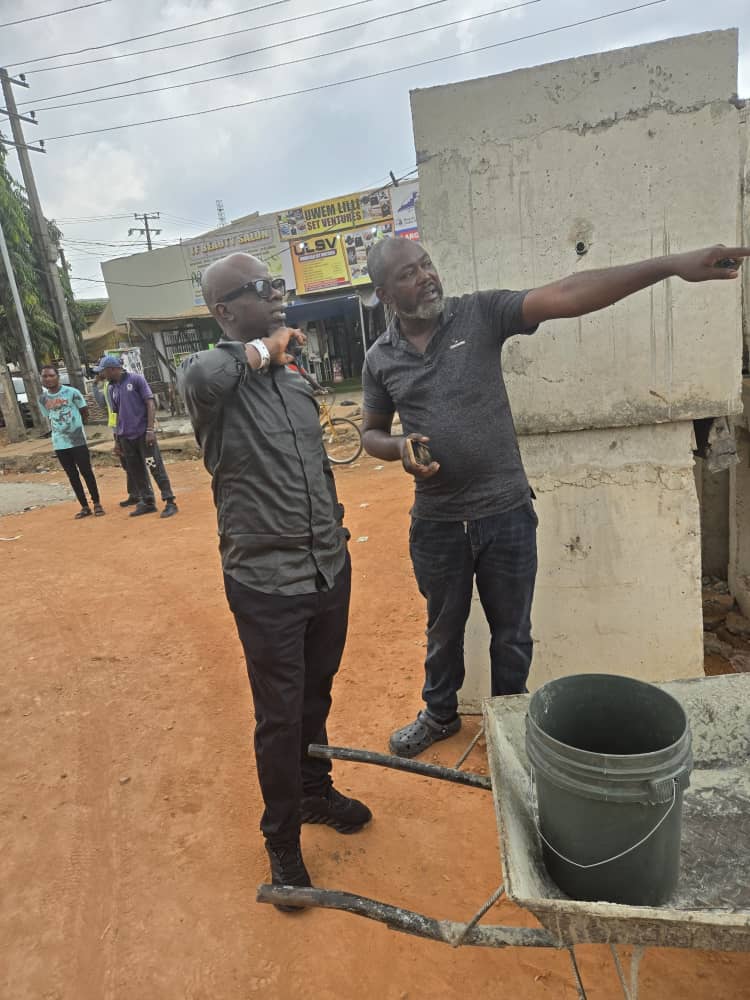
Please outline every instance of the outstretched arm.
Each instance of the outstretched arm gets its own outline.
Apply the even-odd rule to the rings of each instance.
[[[679,277],[689,282],[737,278],[743,258],[750,257],[750,248],[743,247],[731,248],[718,245],[706,249],[656,258],[622,266],[586,271],[529,291],[523,302],[523,321],[530,327],[550,319],[577,317],[605,308],[638,291],[671,277]]]

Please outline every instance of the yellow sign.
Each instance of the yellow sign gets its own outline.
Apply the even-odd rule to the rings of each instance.
[[[379,224],[392,217],[392,210],[390,190],[386,188],[356,193],[287,210],[277,215],[278,232],[282,240],[293,241],[367,225]]]
[[[348,286],[351,282],[343,240],[339,234],[329,234],[297,243],[290,244],[294,270],[297,295],[329,291]]]

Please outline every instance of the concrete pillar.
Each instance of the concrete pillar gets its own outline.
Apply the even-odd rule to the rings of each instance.
[[[535,651],[530,690],[555,677],[576,673],[610,672],[658,682],[682,677],[701,676],[703,669],[699,508],[693,473],[693,423],[687,422],[612,430],[605,429],[549,435],[530,435],[519,439],[527,473],[536,493],[539,518],[539,571],[532,617]],[[480,603],[474,600],[466,638],[467,679],[461,697],[461,711],[477,711],[489,690],[489,633]]]

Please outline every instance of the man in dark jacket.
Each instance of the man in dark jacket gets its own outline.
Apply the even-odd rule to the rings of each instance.
[[[316,404],[304,379],[284,366],[293,359],[287,348],[291,337],[301,340],[301,334],[285,327],[283,278],[272,279],[267,266],[252,256],[237,253],[211,265],[202,276],[203,297],[224,334],[216,348],[192,356],[181,365],[180,386],[211,479],[217,511],[225,589],[245,653],[256,716],[255,742],[256,762],[265,808],[261,821],[274,884],[311,885],[300,849],[301,822],[326,823],[344,834],[359,831],[371,818],[370,810],[358,800],[345,797],[332,787],[329,762],[306,756],[309,743],[327,744],[326,725],[331,703],[331,686],[342,656],[347,631],[351,573],[343,517],[330,467],[324,452]]]

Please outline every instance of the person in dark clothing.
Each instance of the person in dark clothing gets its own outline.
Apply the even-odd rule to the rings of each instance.
[[[149,479],[149,471],[155,477],[165,504],[160,516],[167,519],[178,512],[175,498],[156,439],[155,426],[155,405],[152,390],[143,375],[125,371],[119,358],[113,355],[106,355],[100,361],[99,368],[108,380],[108,400],[117,418],[115,433],[115,455],[124,457],[128,479],[129,501],[131,489],[139,499],[130,517],[156,512],[156,505]]]
[[[84,398],[78,389],[61,383],[58,369],[53,366],[45,366],[40,373],[44,391],[40,399],[40,410],[50,423],[53,449],[68,478],[81,508],[74,518],[82,519],[92,514],[81,480],[82,475],[88,489],[93,505],[93,514],[101,517],[105,512],[101,504],[97,481],[93,471],[84,426],[88,422],[89,412]]]
[[[272,279],[267,266],[253,256],[237,253],[213,264],[202,273],[203,297],[224,334],[219,344],[184,361],[180,371],[180,387],[212,484],[217,512],[225,590],[244,650],[255,709],[255,750],[258,775],[265,807],[260,824],[269,857],[273,884],[308,886],[311,881],[300,850],[301,823],[324,823],[345,834],[359,831],[371,818],[371,811],[359,800],[344,796],[332,786],[330,761],[307,757],[309,743],[326,744],[333,678],[339,667],[347,632],[351,574],[346,532],[331,469],[324,452],[316,402],[308,384],[284,366],[293,360],[287,348],[291,337],[301,342],[303,335],[284,327],[284,279]]]
[[[364,407],[363,444],[368,453],[382,460],[400,461],[416,483],[409,542],[415,577],[427,604],[427,651],[422,695],[425,705],[414,721],[390,735],[392,753],[411,758],[461,729],[457,697],[464,680],[464,630],[469,615],[474,581],[490,628],[491,694],[524,693],[532,658],[531,609],[537,568],[535,499],[524,472],[502,371],[500,349],[509,336],[534,333],[541,322],[555,318],[576,317],[601,309],[673,275],[689,282],[736,278],[749,249],[717,247],[598,270],[590,270],[529,291],[486,291],[445,299],[439,276],[426,250],[416,242],[393,237],[376,243],[368,258],[368,269],[380,299],[395,313],[388,330],[368,349],[363,370]],[[390,429],[397,410],[405,433],[394,437]],[[429,448],[429,458],[413,455],[415,444]]]

